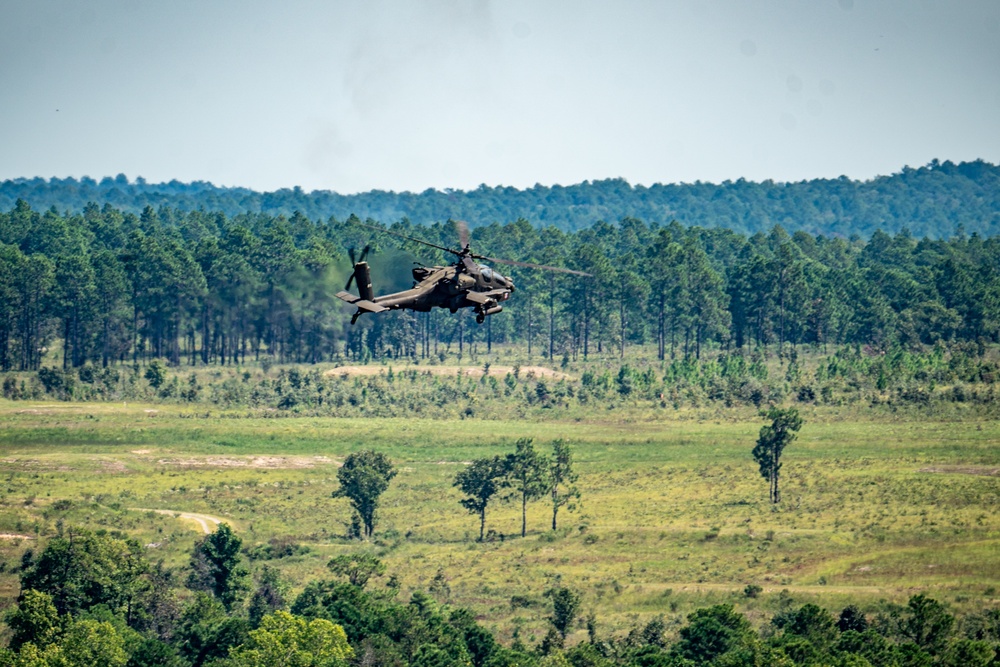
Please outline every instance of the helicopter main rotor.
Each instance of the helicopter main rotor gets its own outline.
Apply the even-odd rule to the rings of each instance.
[[[471,252],[469,241],[469,232],[467,224],[463,221],[454,221],[462,248],[458,250],[442,246],[390,230],[363,223],[359,224],[372,230],[389,234],[403,239],[422,244],[456,255],[460,261],[465,258],[476,260],[482,260],[500,264],[565,273],[587,277],[593,277],[592,274],[576,270],[552,266],[485,256]]]

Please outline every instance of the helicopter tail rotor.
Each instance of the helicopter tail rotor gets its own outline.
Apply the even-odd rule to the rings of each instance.
[[[370,245],[366,245],[362,251],[360,258],[356,260],[355,253],[355,249],[352,247],[347,250],[354,270],[350,276],[345,286],[345,290],[350,290],[357,274],[358,265],[364,263],[367,256],[370,250]],[[361,289],[361,282],[359,279],[359,289]],[[370,289],[370,278],[367,282]],[[367,272],[367,263],[366,265],[366,274]]]

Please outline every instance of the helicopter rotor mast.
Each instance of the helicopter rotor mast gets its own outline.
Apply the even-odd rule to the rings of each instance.
[[[467,258],[514,266],[565,273],[587,277],[593,277],[593,275],[582,271],[552,266],[485,256],[471,252],[469,242],[469,232],[467,224],[462,221],[455,221],[455,225],[458,231],[462,247],[461,251],[442,246],[386,229],[362,223],[358,223],[372,230],[387,233],[411,241],[419,243],[453,254],[462,259]]]

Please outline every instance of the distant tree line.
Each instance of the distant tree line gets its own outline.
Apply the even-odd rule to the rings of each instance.
[[[387,222],[407,218],[419,226],[460,218],[475,226],[524,218],[568,232],[584,230],[600,220],[613,221],[628,216],[663,225],[675,219],[685,226],[720,227],[749,235],[781,225],[790,232],[802,230],[814,234],[868,237],[878,229],[893,234],[908,228],[916,237],[947,238],[962,228],[969,234],[994,235],[1000,232],[1000,167],[981,160],[958,163],[933,161],[922,168],[905,167],[898,173],[862,182],[845,177],[788,183],[774,182],[726,181],[720,184],[702,183],[631,185],[623,179],[588,181],[573,185],[536,186],[525,189],[482,186],[472,191],[428,189],[420,193],[375,191],[351,195],[294,188],[262,193],[243,188],[218,187],[206,182],[147,183],[141,176],[131,182],[123,173],[113,178],[20,178],[0,182],[0,211],[9,209],[21,198],[38,208],[81,213],[90,201],[139,215],[147,206],[192,211],[219,211],[230,217],[245,213],[291,216],[297,211],[313,219],[346,218],[352,214]]]
[[[342,358],[427,357],[448,349],[462,353],[468,344],[518,343],[532,355],[571,358],[613,352],[624,359],[628,345],[655,343],[660,359],[700,357],[705,345],[730,351],[774,344],[780,353],[789,345],[859,344],[885,350],[896,344],[911,347],[951,341],[996,341],[1000,335],[1000,237],[956,236],[948,240],[917,239],[904,231],[892,236],[878,231],[866,241],[788,233],[781,227],[747,237],[727,229],[653,225],[628,217],[614,225],[599,223],[573,234],[523,220],[474,229],[474,249],[494,256],[571,267],[592,273],[591,279],[506,266],[518,289],[501,314],[475,326],[468,314],[395,312],[349,324],[350,309],[335,298],[351,268],[346,249],[371,243],[375,287],[378,292],[408,288],[410,262],[443,263],[449,258],[442,252],[367,230],[356,219],[315,221],[297,213],[289,217],[146,208],[140,216],[91,204],[80,214],[41,213],[19,200],[11,211],[0,214],[0,370],[35,370],[50,347],[60,350],[64,368],[164,359],[174,365],[242,364],[249,359],[308,363]],[[455,228],[448,223],[416,228],[405,219],[392,228],[443,245],[455,245]]]

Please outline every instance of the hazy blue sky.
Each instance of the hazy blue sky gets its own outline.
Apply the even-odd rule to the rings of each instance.
[[[295,186],[344,192],[509,185],[521,187],[621,176],[634,183],[851,177],[868,178],[937,159],[1000,161],[1000,0],[826,0],[699,2],[579,1],[251,1],[73,2],[65,0],[0,0],[0,178],[126,175],[154,180],[203,180],[264,190]]]

